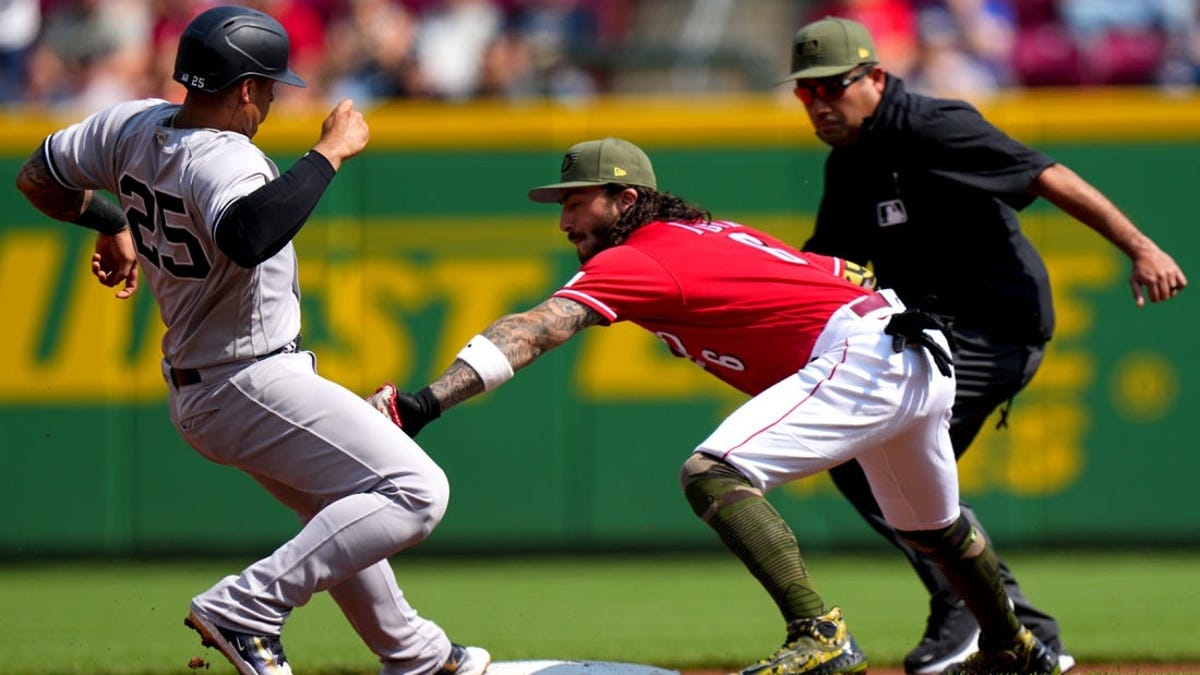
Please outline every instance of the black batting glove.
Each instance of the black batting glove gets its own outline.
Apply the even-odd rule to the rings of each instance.
[[[397,392],[395,399],[395,409],[399,419],[398,426],[413,438],[430,422],[440,417],[442,407],[428,386],[414,394]]]
[[[390,383],[380,387],[367,401],[404,431],[410,438],[414,438],[425,425],[439,417],[441,413],[440,405],[430,388],[426,387],[415,393],[400,392]]]

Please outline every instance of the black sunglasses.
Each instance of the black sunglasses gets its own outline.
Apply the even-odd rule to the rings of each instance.
[[[856,73],[852,71],[841,77],[831,77],[812,80],[796,80],[794,93],[805,105],[809,105],[816,97],[826,102],[834,101],[840,98],[848,87],[867,76],[876,64],[870,63]]]

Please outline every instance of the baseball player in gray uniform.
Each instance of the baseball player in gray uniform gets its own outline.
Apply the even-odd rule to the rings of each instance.
[[[479,675],[491,661],[486,650],[452,643],[438,625],[419,616],[406,601],[386,558],[424,540],[444,516],[450,490],[445,475],[418,445],[354,393],[316,374],[313,354],[299,350],[300,310],[297,264],[292,241],[343,162],[363,150],[369,138],[368,125],[349,99],[340,103],[324,121],[318,143],[283,175],[251,141],[270,109],[276,83],[305,86],[288,67],[288,37],[281,25],[267,14],[241,7],[215,7],[196,16],[180,38],[174,78],[189,89],[182,106],[154,99],[120,103],[50,135],[20,169],[16,186],[45,215],[98,230],[91,271],[101,282],[129,298],[143,279],[157,300],[166,329],[162,345],[171,419],[184,439],[205,458],[242,469],[299,516],[304,525],[295,537],[236,576],[228,576],[192,600],[186,623],[245,675],[291,674],[279,637],[291,610],[327,590],[364,641],[379,658],[383,675]],[[119,206],[94,191],[103,189],[119,197]]]

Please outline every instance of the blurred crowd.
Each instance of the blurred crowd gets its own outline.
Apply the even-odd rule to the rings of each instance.
[[[325,105],[348,95],[365,104],[398,98],[461,101],[484,97],[577,99],[620,90],[606,54],[637,52],[637,40],[670,42],[670,25],[651,32],[640,25],[639,8],[670,2],[682,27],[690,17],[727,16],[711,33],[760,50],[766,62],[786,69],[787,36],[804,22],[827,15],[848,16],[865,24],[876,38],[884,64],[920,92],[969,98],[1012,87],[1151,84],[1190,87],[1200,79],[1200,0],[592,0],[240,0],[280,19],[291,35],[293,68],[311,84],[307,89],[281,88],[280,95],[295,102]],[[0,104],[31,104],[56,108],[96,109],[116,101],[146,96],[180,100],[184,89],[170,81],[177,37],[192,17],[212,4],[212,0],[0,0]],[[784,5],[793,24],[786,34],[757,42],[734,38],[728,28],[740,16],[772,5]]]
[[[295,102],[325,103],[348,96],[364,102],[403,97],[458,101],[481,96],[531,97],[536,96],[579,97],[594,94],[599,85],[592,73],[574,64],[574,57],[600,48],[624,3],[607,0],[231,0],[269,13],[283,24],[290,35],[292,68],[310,84],[304,89],[281,87],[276,94]],[[216,3],[209,0],[0,0],[0,102],[93,109],[125,99],[151,96],[180,101],[185,90],[171,80],[177,39],[193,16]]]
[[[1195,0],[837,0],[819,3],[808,16],[811,20],[830,13],[857,19],[873,31],[883,63],[892,71],[906,77],[911,88],[930,94],[972,97],[1011,87],[1149,85],[1189,87],[1200,81],[1200,3]]]

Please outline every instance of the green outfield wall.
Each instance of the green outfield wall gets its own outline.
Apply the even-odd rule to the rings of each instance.
[[[528,187],[556,179],[561,151],[578,140],[616,134],[639,143],[653,156],[661,187],[735,220],[804,242],[819,198],[824,152],[795,101],[770,98],[614,99],[586,105],[398,106],[367,111],[373,137],[367,152],[346,164],[296,243],[301,261],[305,346],[316,352],[321,373],[365,395],[386,379],[414,389],[438,374],[465,341],[500,314],[528,308],[570,277],[578,263],[557,227],[557,209],[527,201]],[[148,291],[119,302],[87,273],[92,237],[78,228],[48,220],[26,205],[10,180],[0,194],[0,400],[0,555],[267,552],[297,528],[294,518],[239,472],[205,462],[178,439],[168,421],[159,362],[160,322]],[[1006,545],[1200,543],[1200,458],[1193,435],[1200,375],[1196,289],[1165,305],[1137,308],[1130,297],[1128,260],[1089,229],[1038,203],[1025,212],[1023,227],[1048,261],[1060,324],[1040,374],[1013,406],[1007,430],[987,429],[960,465],[964,493],[977,507],[994,537]],[[419,439],[452,478],[452,502],[444,522],[422,549],[433,552],[709,547],[716,539],[691,513],[677,485],[678,465],[741,398],[631,325],[588,330],[530,367],[501,389],[459,407],[425,430]],[[1139,92],[1047,92],[979,102],[996,123],[1075,169],[1108,194],[1200,282],[1200,98]],[[807,547],[881,546],[823,476],[780,489],[772,497]],[[277,109],[258,141],[284,169],[317,139],[321,116]],[[65,119],[9,113],[0,145],[0,170],[10,178],[41,138]],[[958,276],[972,273],[969,258],[926,261]]]

